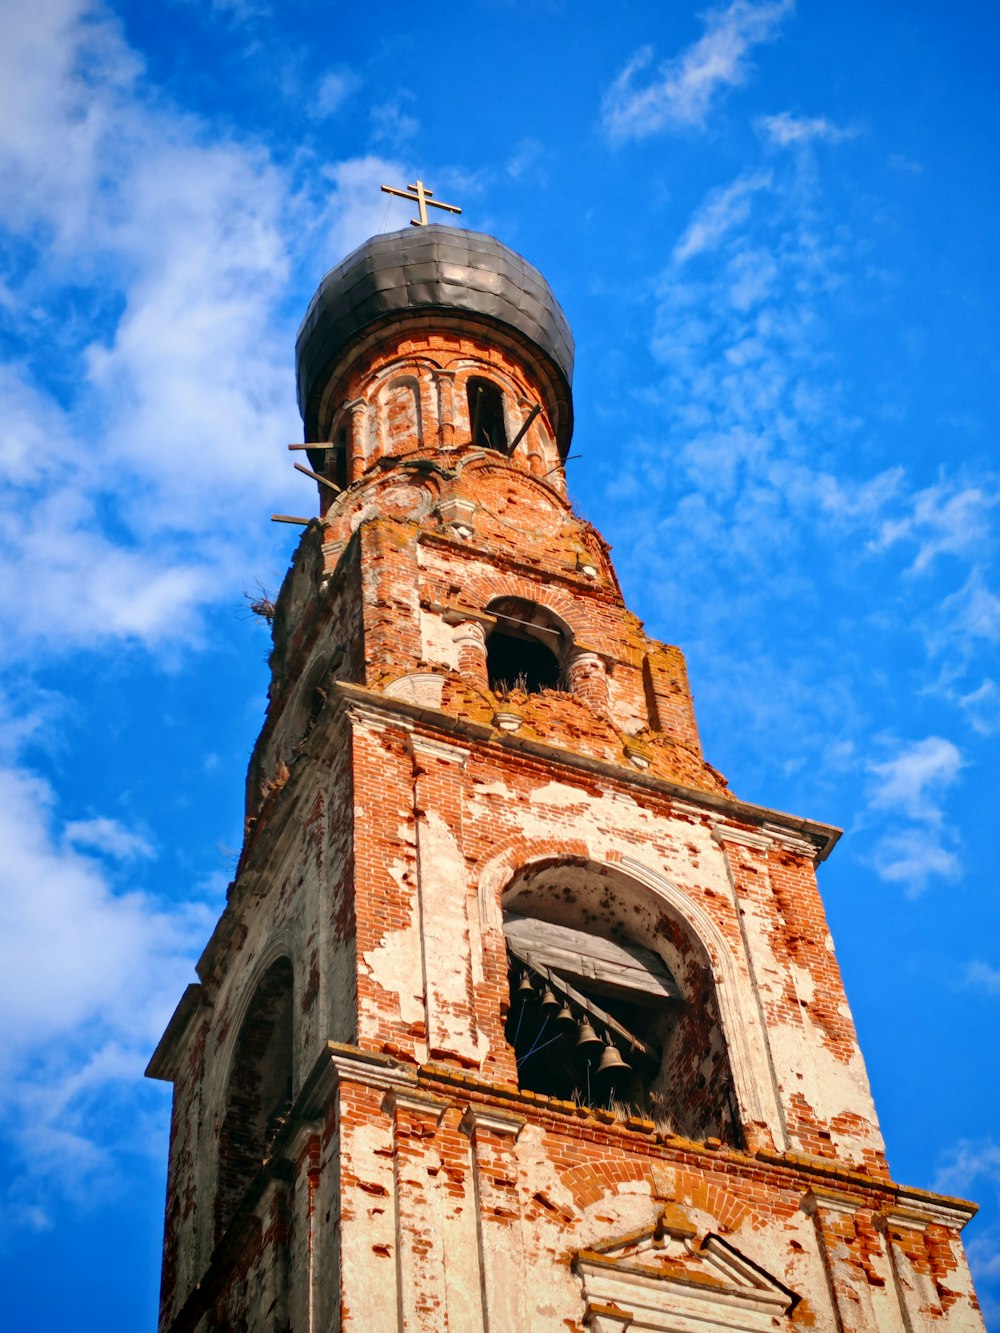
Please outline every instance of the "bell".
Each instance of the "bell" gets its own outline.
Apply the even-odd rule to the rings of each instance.
[[[623,1057],[615,1044],[608,1040],[606,1044],[596,1071],[599,1075],[608,1075],[612,1077],[616,1077],[624,1073],[630,1072],[630,1067]]]
[[[601,1044],[601,1039],[594,1030],[586,1016],[584,1016],[580,1019],[579,1026],[579,1031],[576,1043],[577,1048],[583,1048]]]
[[[555,1010],[559,1008],[559,1001],[549,985],[546,983],[541,994],[540,1005],[540,1010],[546,1014],[550,1014]]]
[[[562,1006],[555,1017],[554,1022],[564,1028],[576,1025],[576,1019],[567,1001],[563,1001]]]
[[[522,1000],[535,999],[535,992],[530,979],[529,972],[523,971],[521,976],[516,993]]]

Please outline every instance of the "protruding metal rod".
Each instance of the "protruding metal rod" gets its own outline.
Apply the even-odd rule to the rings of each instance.
[[[322,475],[298,463],[294,464],[295,469],[312,478],[322,485],[330,489],[336,494],[341,493],[341,488]]]
[[[533,408],[508,447],[507,454],[512,454],[514,450],[542,410],[541,406],[536,404]]]
[[[582,457],[582,453],[575,455],[569,455],[552,468],[547,471],[543,476],[542,479],[544,479],[560,468],[564,466],[566,462]]]
[[[307,526],[313,521],[311,518],[305,518],[293,516],[277,514],[271,514],[271,521],[298,525]]]
[[[288,451],[340,450],[344,448],[344,445],[338,442],[320,442],[316,443],[292,443],[287,445]]]

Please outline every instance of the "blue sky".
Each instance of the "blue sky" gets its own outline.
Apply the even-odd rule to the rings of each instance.
[[[240,843],[244,765],[263,714],[268,643],[243,594],[279,585],[297,534],[267,516],[311,512],[316,500],[283,447],[300,436],[291,362],[296,326],[321,275],[370,233],[407,225],[409,210],[377,189],[421,178],[465,210],[458,224],[493,233],[542,268],[578,337],[571,495],[611,542],[627,598],[652,633],[686,650],[706,753],[741,796],[846,828],[820,880],[897,1179],[979,1199],[983,1211],[965,1233],[985,1305],[1000,1328],[1000,1127],[997,1123],[1000,936],[995,864],[1000,678],[996,69],[999,25],[991,5],[743,0],[717,6],[492,1],[451,7],[177,0],[118,6],[90,0],[5,1],[0,59],[0,581],[0,844],[3,848],[0,948],[0,1254],[8,1319],[20,1330],[154,1327],[169,1093],[140,1074],[220,908]]]

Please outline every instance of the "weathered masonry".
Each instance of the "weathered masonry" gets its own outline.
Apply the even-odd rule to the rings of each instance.
[[[373,238],[323,279],[298,337],[299,394],[322,513],[307,526],[276,606],[269,711],[248,770],[245,846],[225,910],[148,1070],[174,1084],[160,1328],[167,1331],[513,1333],[805,1328],[838,1332],[983,1329],[959,1235],[973,1206],[893,1182],[814,876],[837,830],[740,801],[702,755],[681,651],[649,639],[623,602],[605,542],[567,503],[562,465],[572,432],[571,332],[544,279],[494,238],[435,225]]]

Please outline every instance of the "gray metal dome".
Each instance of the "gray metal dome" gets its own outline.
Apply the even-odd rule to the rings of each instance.
[[[565,317],[543,276],[522,257],[492,237],[440,224],[375,235],[324,276],[302,322],[296,341],[298,400],[308,440],[319,439],[319,406],[336,362],[355,341],[378,325],[409,313],[420,316],[430,310],[465,312],[500,327],[540,352],[552,378],[558,420],[554,423],[560,446],[565,453],[572,429],[571,384],[575,343]]]

